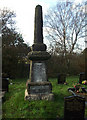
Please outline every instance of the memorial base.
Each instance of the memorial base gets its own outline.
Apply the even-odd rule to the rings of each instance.
[[[43,82],[39,83],[35,82],[31,82],[27,83],[27,89],[25,91],[25,100],[53,100],[52,87],[51,83],[49,82]]]
[[[52,93],[48,94],[28,94],[27,89],[25,91],[25,95],[24,99],[27,100],[31,101],[32,100],[53,100],[53,98],[54,98]]]

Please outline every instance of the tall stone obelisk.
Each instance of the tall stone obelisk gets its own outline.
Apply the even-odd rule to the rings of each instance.
[[[52,100],[53,98],[52,90],[52,86],[50,82],[47,81],[47,77],[46,70],[45,60],[47,60],[51,57],[49,53],[47,51],[46,53],[46,48],[47,48],[45,44],[43,42],[43,23],[42,8],[40,5],[37,5],[35,9],[35,19],[34,34],[34,44],[32,46],[32,50],[28,55],[29,60],[31,60],[30,65],[30,74],[29,79],[26,84],[27,88],[25,91],[25,99],[28,100]]]

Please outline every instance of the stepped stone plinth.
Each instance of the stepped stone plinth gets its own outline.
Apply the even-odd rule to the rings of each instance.
[[[53,98],[52,87],[51,83],[47,80],[46,67],[45,61],[49,59],[51,57],[49,53],[47,52],[46,51],[47,47],[46,46],[43,42],[43,24],[42,11],[42,7],[39,5],[37,5],[35,9],[35,19],[34,34],[34,44],[32,46],[32,51],[28,53],[28,57],[30,61],[30,72],[29,79],[26,84],[27,89],[25,91],[25,99],[28,100],[52,100]]]

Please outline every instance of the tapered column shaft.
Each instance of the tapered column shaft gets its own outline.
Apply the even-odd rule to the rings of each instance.
[[[38,5],[37,5],[35,9],[35,17],[34,30],[34,43],[43,43],[43,25],[42,12],[42,6]]]

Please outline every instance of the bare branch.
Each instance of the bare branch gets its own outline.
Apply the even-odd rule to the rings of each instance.
[[[51,40],[51,44],[53,42],[55,46],[54,48],[59,48],[61,46],[63,47],[60,49],[63,49],[65,53],[72,53],[75,48],[75,47],[79,40],[79,38],[83,37],[85,32],[84,27],[86,26],[85,21],[85,13],[84,13],[82,5],[79,4],[75,6],[75,4],[74,6],[72,1],[72,3],[70,2],[61,2],[63,3],[58,3],[55,7],[48,11],[47,15],[45,17],[45,25],[47,28],[47,35],[48,35],[50,39],[49,38],[49,43]]]

